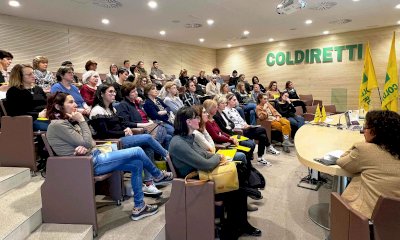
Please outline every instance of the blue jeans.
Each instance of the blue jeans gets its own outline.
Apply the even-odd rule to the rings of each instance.
[[[233,158],[233,161],[240,161],[244,163],[245,164],[247,164],[246,155],[244,153],[240,152],[236,152],[236,153]]]
[[[303,117],[295,115],[297,116],[293,117],[289,117],[288,120],[290,121],[291,127],[294,131],[295,132],[302,126],[303,126],[305,121]]]
[[[35,132],[40,130],[41,131],[47,131],[47,129],[49,125],[49,121],[38,120],[34,120],[36,121],[33,121],[33,131],[35,131]]]
[[[174,127],[172,125],[165,123],[163,123],[163,126],[166,128],[167,134],[173,136],[174,134]],[[169,143],[168,144],[169,146]]]
[[[249,103],[245,104],[243,108],[244,108],[245,113],[248,113],[250,117],[250,125],[256,125],[256,111],[255,113],[256,108],[256,104],[254,103]]]
[[[162,172],[153,165],[151,161],[140,147],[133,147],[131,148],[114,151],[107,153],[102,153],[97,149],[92,152],[93,161],[94,167],[94,175],[100,175],[108,173],[115,171],[127,171],[131,172],[131,183],[134,194],[134,205],[136,208],[140,208],[144,206],[142,186],[142,173],[143,169],[148,171],[157,178],[162,178]]]
[[[250,140],[241,141],[240,140],[239,145],[243,146],[248,147],[251,149],[250,151],[245,153],[247,158],[249,161],[253,159],[253,153],[256,145],[253,140],[249,139]]]
[[[241,117],[245,120],[245,114],[243,109],[239,106],[237,106],[236,109],[239,113]]]
[[[167,156],[168,152],[168,151],[163,148],[158,141],[157,141],[149,134],[136,134],[138,135],[126,136],[121,138],[122,146],[123,149],[134,147],[142,147],[144,150],[149,159],[154,159],[154,152],[160,155],[165,158]],[[147,182],[152,181],[152,174],[144,168],[144,181]]]

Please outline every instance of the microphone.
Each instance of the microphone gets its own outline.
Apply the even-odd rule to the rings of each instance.
[[[337,129],[342,130],[343,130],[343,124],[341,124],[341,117],[347,113],[348,113],[348,109],[347,111],[343,113],[339,116],[339,121],[337,125],[336,123]]]

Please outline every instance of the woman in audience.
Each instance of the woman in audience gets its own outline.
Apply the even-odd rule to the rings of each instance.
[[[243,82],[245,84],[245,88],[247,92],[251,92],[252,88],[251,90],[251,86],[245,78],[245,75],[244,74],[240,74],[238,78],[238,82]]]
[[[280,94],[280,98],[275,101],[275,108],[279,113],[282,117],[284,117],[289,120],[291,125],[292,133],[294,135],[300,127],[304,125],[305,121],[303,117],[296,115],[296,110],[293,104],[289,98],[289,96],[288,92],[284,91]]]
[[[358,211],[370,219],[379,196],[384,195],[400,198],[400,116],[397,112],[389,111],[375,110],[367,112],[364,127],[364,132],[365,142],[355,143],[352,148],[342,155],[337,161],[337,165],[349,172],[355,175],[352,180],[343,193],[342,196],[350,205],[354,209]]]
[[[220,88],[220,92],[219,96],[227,97],[226,96],[227,94],[231,92],[228,84],[227,83],[223,83]]]
[[[74,79],[74,75],[73,68],[71,67],[60,67],[57,72],[57,79],[58,83],[54,84],[51,88],[51,93],[62,92],[66,93],[74,98],[75,103],[78,105],[78,111],[84,115],[87,116],[89,115],[91,108],[91,107],[87,105],[87,104],[82,97],[77,87],[73,85]]]
[[[295,107],[297,106],[301,106],[304,114],[305,113],[307,112],[306,106],[304,102],[300,100],[300,98],[297,94],[296,90],[294,88],[293,82],[289,81],[287,81],[285,85],[285,89],[288,93],[291,101]]]
[[[146,97],[144,93],[144,89],[145,87],[148,83],[148,82],[147,78],[139,78],[141,79],[137,79],[136,83],[136,87],[138,94],[138,96],[144,100],[145,98],[146,100]]]
[[[111,64],[109,68],[109,73],[107,73],[105,83],[112,84],[117,81],[119,77],[118,76],[118,68],[116,64]]]
[[[196,91],[196,87],[194,82],[190,80],[186,83],[186,91],[182,97],[183,103],[187,106],[200,105],[201,103],[199,98],[195,92]]]
[[[48,64],[48,58],[43,56],[38,56],[33,59],[33,67],[34,71],[33,73],[35,77],[36,85],[42,88],[44,92],[48,93],[49,91],[50,93],[51,86],[55,83],[55,79],[52,73],[53,72],[51,72],[47,70]]]
[[[205,91],[205,86],[204,86],[200,84],[198,84],[197,77],[193,75],[190,79],[194,83],[196,88],[195,93],[199,96],[204,96],[206,92]]]
[[[265,128],[254,126],[248,125],[243,119],[235,108],[237,101],[236,96],[232,93],[233,94],[228,94],[227,98],[228,102],[227,101],[227,106],[224,111],[227,117],[235,124],[235,128],[243,129],[243,135],[251,139],[259,140],[258,147],[258,158],[267,161],[263,156],[266,149],[270,154],[279,154],[280,152],[275,149],[270,142],[267,136]]]
[[[177,86],[172,82],[167,82],[165,85],[165,89],[167,93],[166,97],[164,98],[164,102],[166,106],[168,106],[173,113],[176,114],[176,113],[180,108],[184,106],[184,105],[181,99],[177,96],[178,94]]]
[[[209,81],[207,79],[205,75],[205,71],[203,70],[202,69],[199,73],[198,79],[198,83],[205,87]]]
[[[206,86],[206,94],[210,96],[214,96],[219,94],[220,92],[220,87],[221,89],[220,83],[217,82],[217,75],[213,74],[211,80]]]
[[[189,79],[187,70],[186,69],[182,69],[180,72],[179,77],[179,81],[180,79],[181,86],[185,86]]]
[[[163,101],[157,97],[158,95],[158,91],[155,84],[147,84],[144,89],[144,93],[146,97],[143,107],[149,117],[153,120],[155,120],[163,122],[166,128],[169,135],[173,135],[174,131],[174,129],[172,125],[173,123],[174,115],[171,111],[169,107],[165,105]]]
[[[139,61],[136,66],[135,71],[134,69],[135,79],[139,79],[144,77],[148,78],[149,76],[147,72],[144,68],[144,63],[143,61]],[[128,74],[129,76],[129,73]]]
[[[257,76],[253,76],[252,81],[253,86],[254,84],[258,84],[260,88],[260,91],[264,93],[266,92],[266,90],[263,85],[259,82],[259,80]]]
[[[172,179],[171,173],[162,172],[155,167],[140,147],[135,147],[104,153],[97,148],[92,138],[90,129],[82,114],[76,111],[77,106],[72,96],[64,93],[58,92],[49,97],[47,108],[47,118],[51,121],[46,134],[50,145],[58,156],[66,156],[83,155],[92,156],[95,175],[102,175],[116,170],[123,171],[128,171],[132,173],[131,182],[134,193],[134,206],[130,218],[133,220],[139,220],[145,217],[155,214],[158,210],[157,205],[146,205],[143,200],[142,181],[142,173],[143,169],[149,172],[155,177],[153,182],[160,183],[170,182]]]
[[[279,98],[280,94],[280,92],[277,86],[277,82],[275,81],[271,81],[268,87],[268,89],[266,93],[268,97],[270,100],[274,100],[278,98]]]
[[[289,139],[291,135],[291,128],[289,120],[288,120],[280,115],[278,111],[270,104],[268,98],[266,94],[260,94],[258,97],[258,103],[256,111],[259,120],[267,120],[271,121],[271,128],[279,131],[282,132],[283,136],[283,140],[282,145],[286,147],[293,147],[294,145],[295,144],[291,143]]]
[[[255,114],[256,106],[255,99],[252,99],[250,94],[246,91],[244,82],[239,82],[236,87],[235,95],[240,105],[244,106],[243,107],[244,112],[249,116],[251,126],[252,125],[256,125],[256,112]]]
[[[123,97],[122,98],[121,87],[123,84],[127,79],[129,75],[129,73],[128,69],[124,68],[120,68],[119,70],[118,68],[118,80],[112,84],[116,92],[115,100],[118,102],[122,101]]]
[[[80,93],[85,102],[90,106],[94,106],[93,105],[94,98],[98,83],[100,80],[99,74],[93,70],[89,70],[82,75],[82,80],[84,84],[80,90]]]
[[[121,90],[123,99],[119,105],[115,107],[117,111],[118,116],[122,118],[125,122],[128,127],[133,128],[142,127],[146,129],[155,130],[155,124],[151,119],[148,119],[147,115],[142,106],[143,100],[139,97],[134,84],[130,82],[125,82],[122,86]],[[162,135],[162,132],[160,132],[155,135],[155,139],[160,142],[163,147],[168,148],[170,140],[172,139],[172,134],[168,134]],[[158,122],[158,127],[165,128],[164,124]],[[149,128],[153,126],[154,128]]]
[[[199,129],[200,116],[197,116],[195,110],[190,107],[183,107],[178,111],[174,125],[176,130],[176,134],[171,141],[169,149],[172,161],[178,174],[178,177],[183,178],[192,171],[202,170],[207,171],[211,171],[221,163],[226,161],[224,155],[214,154],[204,150],[195,144],[194,141],[193,132]],[[253,227],[247,220],[247,197],[245,192],[240,189],[238,190],[216,195],[216,199],[223,201],[227,214],[227,218],[222,227],[221,239],[236,239],[243,234],[246,234],[254,236],[261,236],[261,231],[258,229]]]
[[[150,134],[139,134],[133,135],[132,130],[126,122],[121,120],[116,113],[116,110],[112,107],[112,103],[115,99],[115,90],[112,85],[104,84],[99,86],[97,90],[93,108],[90,115],[90,123],[96,133],[94,135],[96,139],[119,138],[122,144],[123,148],[138,147],[142,147],[151,160],[155,159],[153,156],[155,152],[165,159],[168,155],[168,151],[163,148]],[[159,196],[161,193],[153,184],[149,173],[145,171],[145,185],[143,189],[147,194]]]
[[[40,130],[42,131],[46,131],[49,124],[48,121],[37,120],[37,118],[45,118],[45,110],[47,97],[42,88],[36,85],[35,84],[35,79],[32,66],[28,65],[18,64],[12,68],[9,78],[9,88],[6,94],[7,106],[7,111],[8,115],[13,116],[28,115],[32,116],[33,122],[33,130],[36,131]]]

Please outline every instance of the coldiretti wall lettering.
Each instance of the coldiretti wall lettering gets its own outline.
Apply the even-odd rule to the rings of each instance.
[[[308,49],[304,50],[296,50],[293,52],[278,52],[276,53],[272,52],[268,53],[266,58],[266,62],[268,66],[273,66],[276,64],[280,66],[285,65],[292,65],[304,63],[327,63],[335,61],[342,62],[343,56],[343,51],[348,51],[348,57],[350,61],[354,61],[356,54],[358,60],[362,59],[363,49],[363,44],[356,44],[352,45],[334,46],[329,47]],[[336,58],[333,57],[333,52],[336,52]]]

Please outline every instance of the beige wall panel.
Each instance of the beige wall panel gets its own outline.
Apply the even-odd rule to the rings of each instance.
[[[178,76],[179,72],[182,68],[188,69],[190,74],[197,74],[201,68],[209,71],[216,66],[216,50],[212,49],[140,37],[131,36],[109,32],[71,26],[48,22],[14,17],[0,14],[0,48],[12,52],[14,56],[14,63],[31,63],[34,56],[41,55],[49,57],[49,70],[56,71],[63,60],[70,60],[74,63],[76,72],[83,72],[86,61],[93,58],[98,64],[98,71],[101,73],[108,73],[111,62],[121,66],[125,59],[129,59],[131,64],[135,64],[140,60],[145,61],[145,68],[150,72],[151,65],[154,60],[158,61],[165,74]]]
[[[361,79],[363,64],[363,60],[348,61],[348,51],[343,51],[343,62],[336,62],[336,54],[333,54],[333,63],[321,63],[274,66],[270,67],[266,64],[266,57],[269,52],[290,51],[293,59],[294,50],[302,50],[314,48],[321,48],[331,46],[357,44],[361,43],[365,46],[368,40],[370,42],[372,55],[379,86],[382,92],[393,31],[397,32],[396,50],[398,62],[400,58],[400,26],[395,26],[383,28],[375,29],[316,37],[290,40],[278,42],[260,44],[217,50],[217,65],[223,74],[230,74],[235,69],[240,73],[246,74],[246,79],[250,82],[253,75],[257,75],[264,86],[268,85],[270,81],[274,80],[278,82],[278,86],[282,89],[287,80],[293,81],[298,92],[306,94],[312,93],[316,99],[321,99],[326,104],[331,104],[331,88],[347,88],[348,99],[347,100],[347,105],[349,109],[356,109],[358,105],[358,91]],[[374,108],[379,108],[380,104],[377,91],[373,91],[372,96],[372,100]]]

